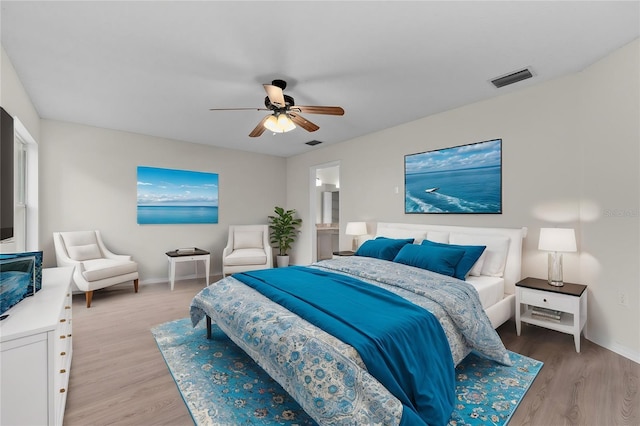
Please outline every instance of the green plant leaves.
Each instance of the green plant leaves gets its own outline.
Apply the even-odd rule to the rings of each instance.
[[[286,256],[297,236],[298,231],[297,228],[302,224],[302,219],[295,217],[296,209],[286,210],[282,207],[276,206],[274,210],[275,214],[276,215],[268,216],[271,231],[270,236],[270,241],[279,251],[279,256]]]

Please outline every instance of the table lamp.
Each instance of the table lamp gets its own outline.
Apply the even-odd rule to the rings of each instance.
[[[564,285],[563,280],[563,269],[562,252],[577,252],[575,233],[574,229],[570,228],[541,228],[538,249],[544,251],[548,251],[548,284],[559,287]]]
[[[345,234],[348,235],[354,236],[352,245],[352,249],[355,253],[358,249],[359,237],[362,235],[366,235],[367,233],[366,222],[348,222],[346,226]]]

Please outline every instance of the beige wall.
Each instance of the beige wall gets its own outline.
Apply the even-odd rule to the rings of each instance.
[[[581,279],[590,285],[589,303],[590,315],[588,336],[594,342],[622,353],[629,349],[637,356],[640,351],[640,253],[639,249],[640,217],[640,43],[636,41],[585,70],[579,77],[579,113],[583,120],[576,128],[575,145],[581,159],[581,236],[580,257]],[[627,296],[628,306],[619,305],[620,295]]]
[[[640,203],[639,160],[639,44],[637,40],[579,73],[486,101],[477,103],[287,159],[287,206],[299,210],[302,217],[308,219],[293,254],[298,263],[308,263],[312,257],[311,242],[310,167],[334,161],[340,161],[341,227],[341,249],[348,249],[352,241],[343,235],[347,221],[381,221],[479,226],[528,227],[529,232],[524,244],[523,276],[546,277],[546,254],[537,250],[539,228],[558,226],[576,228],[580,253],[565,254],[565,281],[589,284],[589,305],[588,338],[640,362],[640,307],[638,262],[640,258],[640,237],[638,227],[638,215]],[[503,215],[404,215],[404,155],[495,138],[503,139]],[[616,302],[620,291],[628,297],[629,307],[623,307]],[[607,217],[607,212],[626,211],[623,217]]]
[[[18,116],[23,124],[35,139],[39,141],[40,131],[40,118],[37,112],[25,90],[12,64],[2,46],[0,60],[0,104],[9,113],[13,116]]]
[[[212,272],[221,273],[221,253],[227,241],[227,231],[230,224],[267,223],[267,215],[271,214],[275,205],[283,205],[285,200],[285,158],[232,150],[74,124],[43,120],[40,153],[40,169],[42,180],[40,194],[41,208],[44,214],[41,220],[42,243],[45,253],[45,265],[55,265],[52,237],[54,231],[101,229],[106,244],[117,253],[131,254],[138,263],[142,282],[167,280],[167,267],[165,252],[180,247],[196,246],[212,252]],[[215,173],[219,173],[219,224],[158,225],[138,225],[136,218],[136,173],[138,165]],[[180,264],[179,274],[193,273],[193,263]]]

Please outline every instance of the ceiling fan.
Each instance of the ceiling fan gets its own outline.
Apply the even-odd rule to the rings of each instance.
[[[294,99],[290,96],[283,93],[287,83],[283,80],[276,79],[270,84],[263,84],[264,88],[267,94],[265,98],[265,108],[212,108],[211,111],[250,110],[267,111],[271,111],[271,114],[265,116],[251,132],[249,137],[257,137],[263,134],[264,130],[269,130],[275,133],[283,133],[294,129],[297,125],[310,132],[317,131],[320,127],[302,117],[300,113],[332,115],[344,115],[343,108],[336,106],[303,106],[295,105]]]

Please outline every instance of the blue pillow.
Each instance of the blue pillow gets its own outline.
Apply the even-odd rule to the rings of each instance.
[[[451,248],[462,249],[464,254],[455,268],[455,272],[453,276],[464,281],[469,272],[480,257],[486,248],[486,246],[476,246],[458,245],[439,243],[427,240],[423,240],[422,245],[427,246]]]
[[[377,239],[365,241],[358,249],[355,254],[355,256],[360,256],[377,258],[390,261],[394,259],[402,247],[408,244],[413,244],[414,239],[393,239],[382,237],[375,238]]]
[[[454,276],[456,266],[463,256],[465,252],[461,249],[446,247],[438,247],[427,245],[404,245],[393,261],[428,270],[448,276]]]

